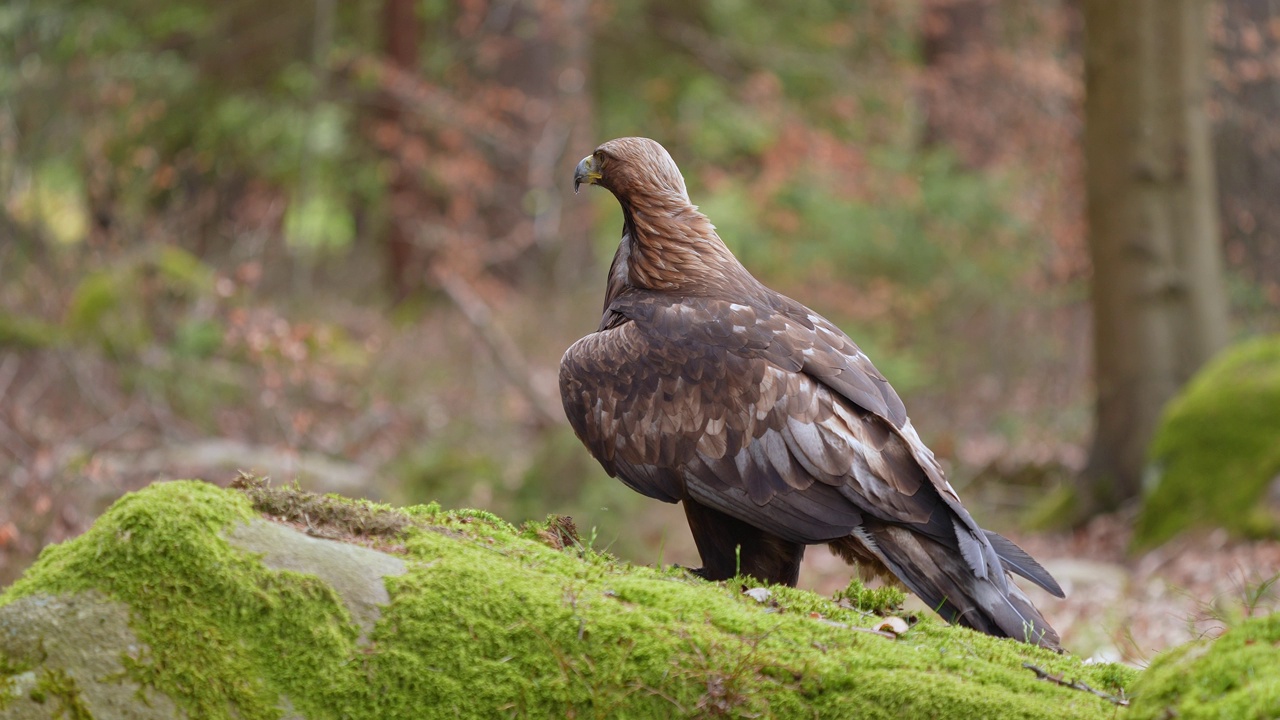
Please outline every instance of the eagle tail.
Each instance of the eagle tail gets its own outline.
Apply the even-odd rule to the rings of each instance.
[[[1050,573],[1025,551],[1007,538],[989,530],[983,530],[988,540],[1007,570],[1017,574],[1033,582],[1048,592],[1059,598],[1065,598],[1064,591]]]
[[[946,620],[998,637],[1008,637],[1061,652],[1059,636],[1020,589],[1007,579],[1002,568],[994,568],[998,575],[979,576],[960,552],[906,527],[884,523],[868,523],[855,530],[854,535],[831,545],[846,559],[864,558],[869,553]],[[848,547],[855,543],[863,548]]]

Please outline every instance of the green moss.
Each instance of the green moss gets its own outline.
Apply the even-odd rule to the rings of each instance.
[[[21,691],[19,677],[31,671],[34,666],[32,662],[25,662],[18,658],[12,657],[7,653],[0,653],[0,711],[4,710],[11,705]]]
[[[1175,718],[1183,719],[1262,720],[1280,717],[1280,614],[1245,621],[1217,639],[1192,642],[1160,655],[1133,686],[1135,700],[1130,713],[1132,720]]]
[[[149,491],[126,496],[93,528],[78,540],[46,549],[37,564],[2,597],[0,602],[36,592],[69,592],[97,589],[133,608],[137,635],[151,650],[140,658],[122,658],[131,679],[170,696],[194,718],[277,718],[279,695],[297,696],[301,708],[328,672],[336,671],[358,633],[334,591],[311,577],[289,572],[273,572],[218,537],[219,530],[254,516],[246,498],[200,482],[175,482],[153,486]]]
[[[133,629],[148,650],[122,659],[129,678],[170,697],[192,718],[279,718],[283,702],[307,718],[468,717],[673,717],[732,716],[1089,718],[1114,716],[1115,707],[1094,696],[1035,679],[1024,661],[1111,692],[1124,689],[1132,674],[925,619],[895,641],[845,627],[871,624],[878,619],[804,591],[771,587],[772,602],[760,603],[743,594],[740,582],[710,584],[682,572],[634,568],[576,544],[529,539],[493,515],[421,506],[402,510],[247,482],[241,492],[188,481],[158,484],[122,499],[81,538],[47,549],[27,575],[0,597],[0,607],[26,595],[96,589],[129,606]],[[311,533],[358,540],[391,549],[405,560],[406,574],[383,578],[391,597],[364,644],[337,591],[311,575],[266,569],[258,557],[226,541],[226,529],[257,515],[257,507],[278,518],[308,518]]]
[[[887,586],[875,589],[866,588],[855,576],[845,589],[836,592],[833,599],[838,602],[842,600],[848,601],[855,609],[879,615],[884,615],[899,611],[906,598],[904,592],[897,587]]]
[[[1155,485],[1146,499],[1135,530],[1134,546],[1150,547],[1194,526],[1222,526],[1240,535],[1275,534],[1277,524],[1269,512],[1259,509],[1268,484],[1280,474],[1280,355],[1280,336],[1256,338],[1227,350],[1203,369],[1179,396],[1168,405],[1151,447],[1150,458]]]
[[[36,686],[31,693],[31,697],[39,703],[57,702],[59,706],[51,713],[51,717],[58,719],[65,718],[69,720],[93,720],[92,715],[82,700],[75,680],[62,670],[54,669],[41,674]]]

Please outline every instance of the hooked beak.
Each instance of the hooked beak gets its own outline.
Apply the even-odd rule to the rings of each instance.
[[[574,174],[574,189],[576,195],[581,184],[595,184],[601,177],[594,155],[588,155],[577,164]]]

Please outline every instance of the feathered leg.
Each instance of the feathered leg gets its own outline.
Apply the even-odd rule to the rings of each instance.
[[[739,573],[770,583],[795,586],[805,548],[803,544],[788,542],[718,511],[687,499],[683,503],[689,525],[703,562],[703,567],[693,572],[709,580],[727,579]]]

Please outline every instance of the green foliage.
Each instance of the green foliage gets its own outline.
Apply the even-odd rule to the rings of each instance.
[[[697,158],[697,162],[719,167],[741,166],[744,157],[757,154],[776,139],[792,107],[813,123],[846,138],[863,138],[880,130],[882,118],[895,113],[908,89],[877,70],[907,60],[914,52],[915,29],[909,13],[880,12],[872,3],[847,3],[830,0],[803,0],[774,13],[736,0],[696,4],[665,0],[654,3],[619,2],[596,33],[596,46],[609,50],[596,53],[594,72],[601,138],[640,134],[656,138],[680,157]],[[857,122],[849,122],[849,113],[837,110],[843,99],[855,98]],[[685,168],[697,179],[702,166],[695,164]]]
[[[41,348],[53,346],[61,341],[63,334],[58,326],[34,318],[11,315],[0,312],[0,348]]]
[[[196,359],[209,359],[221,348],[225,331],[220,322],[211,318],[190,318],[176,327],[173,345],[174,352],[180,357]]]
[[[179,415],[198,426],[211,428],[218,409],[246,401],[249,389],[238,367],[225,361],[231,350],[224,347],[227,330],[223,319],[215,312],[214,272],[193,254],[173,245],[147,245],[134,252],[113,257],[109,263],[83,275],[71,297],[60,332],[71,343],[96,350],[117,363],[123,389],[162,399]]]
[[[509,511],[519,516],[533,514],[536,507],[543,505],[554,508],[568,509],[584,501],[583,493],[587,491],[586,484],[617,483],[607,476],[569,427],[561,426],[541,434],[535,447],[534,454],[522,476],[519,488]]]
[[[1150,450],[1151,484],[1136,526],[1134,544],[1140,548],[1158,544],[1193,526],[1219,526],[1243,535],[1274,534],[1279,524],[1274,510],[1263,500],[1269,485],[1280,473],[1280,370],[1280,337],[1257,337],[1226,350],[1208,364],[1166,408]]]
[[[290,204],[285,216],[285,233],[290,243],[318,250],[346,248],[352,242],[355,232],[353,215],[341,205],[341,196],[329,188],[313,190],[299,193]]]
[[[42,161],[32,170],[28,186],[17,192],[10,202],[14,219],[26,226],[38,229],[44,236],[58,244],[69,244],[81,241],[86,237],[88,230],[88,213],[83,182],[78,173],[64,159],[50,158]]]
[[[281,698],[309,718],[454,716],[701,717],[717,713],[740,716],[1112,718],[1114,707],[1090,695],[1035,679],[1025,662],[1113,691],[1133,680],[1130,673],[924,620],[898,642],[823,620],[829,616],[857,624],[862,615],[800,590],[777,588],[778,606],[763,605],[743,595],[736,584],[717,584],[558,550],[525,537],[489,514],[444,513],[437,506],[399,510],[356,502],[353,512],[340,513],[341,499],[309,500],[287,488],[277,494],[249,484],[250,497],[197,482],[161,483],[120,500],[84,536],[47,550],[25,577],[0,596],[0,607],[26,597],[98,591],[127,606],[133,629],[146,650],[123,657],[128,678],[170,698],[191,718],[279,718]],[[360,517],[396,516],[396,522],[380,522],[407,572],[383,578],[391,597],[364,645],[339,592],[315,575],[271,570],[227,539],[228,529],[251,519],[263,504],[292,518],[324,501],[344,528],[356,527]],[[330,533],[333,527],[318,522],[315,532]]]
[[[127,304],[128,295],[136,289],[129,277],[121,278],[110,272],[96,272],[88,275],[81,281],[72,298],[66,321],[73,335],[98,341],[107,353],[119,356],[136,352],[150,339],[141,301]]]
[[[74,341],[98,344],[105,353],[117,358],[134,357],[159,337],[170,338],[177,332],[179,346],[187,351],[202,351],[207,355],[217,348],[206,347],[216,340],[209,335],[208,320],[197,315],[197,305],[212,294],[212,272],[197,258],[174,245],[149,246],[141,252],[117,258],[111,265],[86,274],[73,293],[65,321],[66,329]]]
[[[828,190],[829,178],[802,176],[765,203],[753,202],[740,190],[731,189],[704,202],[704,209],[717,224],[723,236],[748,264],[767,269],[780,265],[788,272],[808,275],[820,267],[833,276],[853,281],[874,278],[890,281],[908,293],[932,293],[949,301],[1009,301],[1007,286],[1034,263],[1034,248],[1022,241],[1027,233],[999,203],[1002,192],[997,179],[962,171],[946,153],[936,152],[905,158],[884,157],[881,173],[902,173],[915,179],[917,191],[906,195],[868,198],[841,197]],[[790,211],[799,221],[798,229],[782,234],[770,230],[772,216]],[[779,264],[778,254],[788,261]]]
[[[467,501],[478,487],[492,488],[501,485],[501,465],[497,460],[465,442],[463,429],[455,427],[445,434],[429,439],[394,462],[390,470],[401,479],[400,488],[404,499],[411,503],[425,502],[429,499],[438,499],[450,505]]]
[[[1040,531],[1065,530],[1076,516],[1076,506],[1079,499],[1075,487],[1065,482],[1053,487],[1041,496],[1022,517],[1022,525],[1029,529]]]
[[[0,9],[0,47],[15,48],[16,55],[0,65],[0,92],[17,123],[21,152],[0,165],[0,176],[38,167],[29,190],[16,201],[18,220],[40,226],[52,238],[75,243],[87,236],[87,194],[109,203],[114,226],[124,234],[138,234],[163,207],[189,201],[186,192],[228,191],[250,177],[285,189],[293,200],[286,220],[291,240],[320,249],[346,248],[352,240],[354,221],[349,207],[357,201],[371,201],[381,190],[376,159],[356,137],[352,106],[325,101],[327,68],[310,66],[312,6],[257,8],[194,0],[176,5],[155,0],[129,0],[119,3],[20,0]],[[227,26],[264,28],[224,37]],[[71,169],[52,176],[45,168]]]

